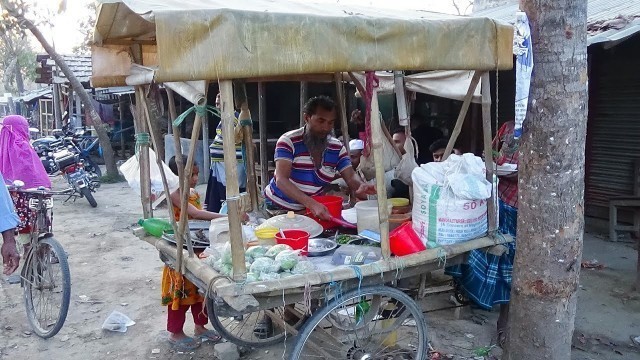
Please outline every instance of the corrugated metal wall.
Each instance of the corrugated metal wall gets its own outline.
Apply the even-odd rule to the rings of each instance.
[[[604,218],[608,217],[608,199],[613,196],[633,194],[633,162],[640,157],[640,36],[636,36],[608,50],[600,48],[592,49],[591,58],[589,116],[587,146],[587,167],[585,196],[587,215]]]

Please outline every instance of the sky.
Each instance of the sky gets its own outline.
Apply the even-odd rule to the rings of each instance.
[[[53,41],[59,53],[71,53],[73,48],[82,42],[83,36],[79,28],[80,19],[90,16],[86,6],[94,0],[66,0],[67,11],[61,14],[57,14],[58,5],[61,0],[33,0],[34,4],[34,10],[39,11],[49,11],[55,16],[51,21],[54,26],[50,29],[42,29],[47,36],[49,41]],[[416,9],[455,14],[456,10],[452,5],[453,0],[291,0],[289,1],[320,3],[339,3],[353,5],[369,6],[381,8]],[[466,6],[469,0],[455,0],[462,6]]]

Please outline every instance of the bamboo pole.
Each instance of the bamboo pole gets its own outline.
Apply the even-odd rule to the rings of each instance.
[[[184,167],[182,156],[181,131],[180,126],[174,126],[173,121],[178,117],[176,109],[174,92],[168,87],[166,87],[170,120],[171,125],[173,129],[173,134],[175,159],[178,171],[179,183],[179,190],[182,200],[182,192],[185,186]],[[180,224],[177,224],[178,229],[176,233],[176,243],[179,248],[182,249],[184,243],[183,232],[181,232]],[[183,269],[181,265],[183,264],[183,252],[181,251],[177,253],[176,259],[177,271],[182,273]],[[173,211],[173,204],[168,193],[167,201],[170,207]]]
[[[185,231],[187,229],[188,221],[187,209],[190,192],[189,180],[192,175],[196,146],[200,133],[201,126],[203,118],[200,114],[196,113],[190,144],[189,152],[187,158],[187,164],[185,164],[184,173],[184,182],[181,191],[181,204],[180,209],[182,209],[180,213],[179,230],[181,234],[185,234],[190,257],[194,256],[191,244],[189,232]],[[204,102],[202,106],[206,105],[206,93],[204,97],[205,104]]]
[[[178,226],[173,211],[173,205],[170,196],[170,191],[162,159],[156,152],[156,161],[162,180],[164,190],[167,200],[169,218],[176,238],[176,243],[183,244],[183,234],[179,232]],[[142,96],[142,102],[144,117],[149,128],[151,136],[151,141],[154,149],[158,149],[157,145],[158,141],[156,138],[150,114],[149,106],[145,96]]]
[[[209,145],[209,126],[208,115],[206,115],[202,122],[202,148],[203,162],[205,166],[209,165],[210,156]],[[203,175],[205,183],[208,183],[210,172],[208,169],[202,169],[201,172]]]
[[[251,208],[253,212],[258,211],[258,193],[255,166],[255,157],[253,141],[253,128],[252,124],[244,125],[240,124],[242,127],[244,145],[246,158],[244,159],[247,178],[246,189],[249,194],[251,203]],[[235,102],[240,108],[239,121],[247,120],[251,120],[251,114],[249,108],[245,82],[241,82],[239,81],[234,88]]]
[[[300,84],[300,127],[302,127],[305,125],[304,114],[303,112],[304,106],[307,100],[308,92],[308,83],[305,81],[301,81]]]
[[[404,79],[404,75],[402,71],[394,71],[394,82],[395,92],[398,110],[398,118],[400,126],[407,127],[409,123],[405,93]]]
[[[261,190],[263,192],[269,180],[268,161],[267,150],[268,152],[266,121],[266,109],[265,88],[265,84],[259,81],[258,86],[259,110],[259,123],[260,153],[261,175]]]
[[[453,150],[456,141],[460,133],[465,119],[475,90],[482,74],[483,73],[479,71],[475,71],[465,97],[458,117],[453,131],[446,148],[445,152],[443,156],[443,160],[447,159]]]
[[[485,159],[486,175],[487,179],[492,185],[491,197],[487,207],[488,221],[488,232],[491,237],[497,229],[497,212],[496,203],[497,190],[493,185],[495,184],[494,179],[494,167],[492,147],[491,111],[491,104],[492,102],[490,88],[490,80],[489,73],[485,72],[482,76],[481,90],[482,94],[482,109],[483,131],[483,136]]]
[[[373,89],[371,104],[371,120],[372,150],[374,158],[376,178],[376,186],[378,202],[378,212],[380,224],[380,234],[382,255],[385,260],[390,258],[389,231],[389,216],[387,204],[387,198],[383,162],[383,158],[382,127],[381,121],[379,115],[379,110],[377,89]]]
[[[233,272],[233,280],[240,282],[246,280],[246,270],[240,213],[240,198],[238,182],[236,153],[234,141],[228,141],[234,138],[234,123],[235,118],[233,96],[233,86],[231,80],[224,80],[219,82],[221,101],[223,144],[225,170],[227,178],[226,195],[228,210],[230,239],[232,256]]]
[[[343,136],[343,142],[348,154],[350,153],[349,143],[348,120],[346,112],[346,98],[344,89],[343,84],[342,73],[335,73],[334,76],[336,86],[337,102]]]
[[[349,75],[351,80],[355,85],[358,91],[361,95],[361,96],[365,96],[366,92],[366,91],[363,85],[355,76],[352,72],[348,72]]]
[[[149,143],[139,145],[139,157],[140,175],[141,199],[144,218],[148,218],[153,217],[151,202],[150,166],[149,151]],[[149,130],[146,124],[143,120],[144,113],[143,108],[144,96],[142,86],[135,86],[136,104],[136,116],[133,117],[137,125],[137,129],[139,133],[148,133]]]

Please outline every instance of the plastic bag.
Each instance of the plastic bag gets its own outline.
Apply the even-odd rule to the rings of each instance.
[[[294,268],[298,264],[299,260],[299,251],[291,250],[283,250],[275,257],[275,261],[279,264],[280,269],[285,270],[290,270]]]
[[[111,331],[124,333],[127,331],[127,327],[135,324],[135,322],[123,313],[117,311],[113,311],[107,318],[102,325],[102,329]]]
[[[285,250],[293,250],[290,245],[282,244],[278,244],[273,246],[267,251],[265,255],[273,259],[281,252]]]
[[[250,268],[250,272],[255,273],[261,273],[278,272],[279,268],[279,264],[276,263],[273,259],[266,257],[262,257],[257,259],[251,264]]]
[[[291,273],[294,274],[302,274],[311,273],[315,271],[316,269],[315,265],[312,262],[305,260],[301,261],[299,261],[297,265],[292,269]]]
[[[140,174],[140,166],[137,156],[133,156],[118,168],[127,181],[130,187],[139,195],[141,195]],[[161,173],[156,161],[156,153],[151,149],[149,149],[150,173],[151,190],[153,194],[161,194],[164,190]],[[179,179],[164,162],[162,164],[167,180],[169,191],[172,192],[179,188]]]
[[[416,155],[416,151],[414,151],[414,139],[410,137],[406,139],[404,146],[406,153],[402,157],[399,163],[395,169],[395,177],[407,185],[411,186],[413,183],[411,176],[414,169],[419,166],[415,160]]]

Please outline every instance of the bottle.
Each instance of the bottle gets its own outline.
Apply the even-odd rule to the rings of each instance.
[[[174,232],[171,223],[166,220],[162,219],[152,218],[146,219],[140,219],[138,222],[139,225],[143,227],[146,232],[151,235],[156,237],[160,237],[166,232]]]

